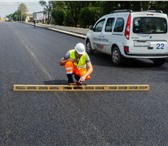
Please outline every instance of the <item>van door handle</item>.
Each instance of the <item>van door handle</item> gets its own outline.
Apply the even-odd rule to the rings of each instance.
[[[104,38],[104,35],[99,35],[100,38]]]

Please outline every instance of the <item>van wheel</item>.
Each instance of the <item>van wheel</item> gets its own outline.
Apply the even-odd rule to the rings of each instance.
[[[161,58],[157,59],[152,59],[153,62],[155,66],[159,66],[163,65],[166,61],[166,58]]]
[[[87,39],[86,44],[86,52],[89,54],[93,54],[94,50],[93,50],[89,39],[88,41]]]
[[[122,64],[123,60],[123,58],[118,47],[116,46],[112,48],[111,59],[112,57],[112,63],[117,66]]]

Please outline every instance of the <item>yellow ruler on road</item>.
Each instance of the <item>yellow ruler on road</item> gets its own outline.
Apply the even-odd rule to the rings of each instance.
[[[151,88],[150,87],[148,84],[144,84],[126,85],[36,85],[14,84],[13,87],[13,91],[21,91],[25,92],[29,91],[34,92],[41,92],[39,91],[47,92],[62,91],[60,92],[69,91],[101,91],[147,91]]]

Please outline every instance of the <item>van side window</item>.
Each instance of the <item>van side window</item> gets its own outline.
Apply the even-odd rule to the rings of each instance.
[[[114,18],[108,18],[105,28],[105,32],[112,32],[112,28],[114,23]]]
[[[122,32],[123,31],[124,23],[124,19],[122,18],[117,18],[114,29],[114,32]]]
[[[101,32],[105,21],[105,19],[100,20],[97,24],[96,24],[94,28],[95,32]]]

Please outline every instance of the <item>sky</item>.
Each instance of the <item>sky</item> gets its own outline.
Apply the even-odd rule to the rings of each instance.
[[[41,11],[43,10],[43,7],[39,4],[39,0],[0,0],[0,15],[3,19],[6,15],[12,14],[17,10],[20,3],[24,3],[27,7],[28,11],[29,14],[33,14],[31,13]]]

